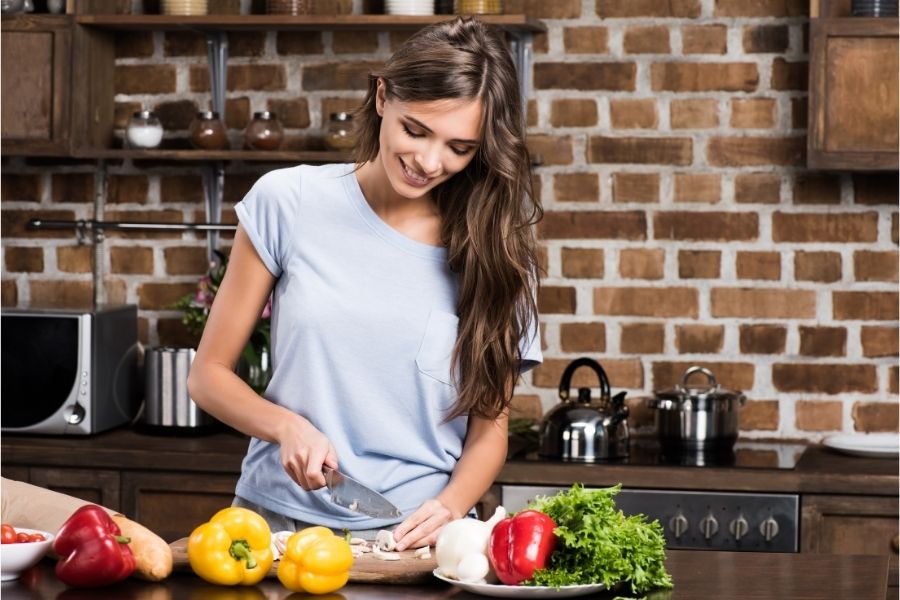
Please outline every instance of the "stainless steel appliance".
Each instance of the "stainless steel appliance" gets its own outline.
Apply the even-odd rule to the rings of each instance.
[[[213,418],[197,406],[190,397],[187,387],[187,380],[190,368],[195,352],[194,348],[153,347],[148,349],[145,355],[145,387],[144,408],[140,419],[141,428],[149,432],[159,432],[163,430],[173,433],[192,430],[202,431],[211,428],[216,422]]]
[[[99,307],[87,310],[67,309],[2,309],[2,344],[0,394],[2,432],[78,435],[93,434],[130,422],[137,413],[140,395],[137,385],[137,309],[133,305]]]

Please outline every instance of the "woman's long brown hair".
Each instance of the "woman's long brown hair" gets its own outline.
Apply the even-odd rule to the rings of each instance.
[[[367,96],[356,114],[358,142],[354,159],[359,166],[378,156],[381,119],[376,110],[377,79],[384,79],[387,99],[405,102],[425,102],[446,99],[479,99],[483,105],[482,142],[468,166],[432,191],[441,216],[441,241],[448,249],[449,268],[459,276],[457,307],[459,326],[450,369],[456,374],[457,400],[446,420],[462,415],[496,418],[508,407],[518,375],[521,358],[520,341],[527,340],[537,326],[536,292],[539,284],[533,226],[543,216],[542,208],[534,195],[530,159],[525,143],[524,121],[516,71],[502,35],[473,18],[460,18],[426,27],[407,40],[378,72],[370,74]]]

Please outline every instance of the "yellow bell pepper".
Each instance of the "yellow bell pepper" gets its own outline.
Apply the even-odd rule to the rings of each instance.
[[[324,594],[338,590],[347,583],[350,569],[353,563],[353,558],[349,543],[344,538],[333,534],[330,529],[320,526],[315,526],[303,529],[293,534],[287,541],[285,552],[280,561],[277,572],[277,576],[284,586],[291,591],[315,594]]]
[[[188,542],[188,559],[194,572],[208,582],[223,585],[253,585],[262,580],[271,568],[273,557],[270,546],[271,535],[267,522],[258,514],[251,510],[239,507],[230,507],[219,511],[206,523],[193,530]]]

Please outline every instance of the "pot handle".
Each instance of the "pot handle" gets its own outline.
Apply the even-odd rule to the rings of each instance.
[[[564,402],[568,401],[570,396],[570,391],[571,379],[576,369],[585,366],[590,368],[596,372],[600,381],[601,400],[608,402],[610,398],[610,386],[608,378],[604,370],[599,363],[592,359],[586,357],[582,357],[573,361],[567,366],[562,375],[559,387],[559,397]]]
[[[718,387],[716,379],[713,373],[707,368],[699,366],[692,366],[685,370],[682,376],[680,386],[682,388],[686,388],[688,379],[693,375],[698,372],[703,374],[707,377],[709,385],[714,388]]]

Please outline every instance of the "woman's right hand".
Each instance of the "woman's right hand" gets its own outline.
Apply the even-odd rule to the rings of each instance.
[[[310,491],[322,488],[327,484],[322,470],[324,465],[334,469],[338,467],[336,451],[328,438],[307,420],[295,414],[296,419],[289,419],[278,437],[282,465],[289,476],[305,490]]]

